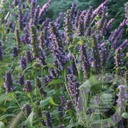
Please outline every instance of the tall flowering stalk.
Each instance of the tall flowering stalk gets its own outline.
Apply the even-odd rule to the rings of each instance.
[[[24,85],[25,81],[24,83],[24,75],[20,75],[22,74],[18,75],[18,82],[20,85]]]
[[[30,80],[29,80],[25,81],[25,82],[24,86],[23,91],[29,93],[32,91],[32,86]]]
[[[71,97],[74,105],[77,107],[78,106],[79,94],[79,90],[78,89],[80,85],[79,84],[74,76],[75,75],[69,74],[67,75],[68,83],[68,89]]]
[[[92,6],[90,6],[88,11],[86,13],[84,17],[84,22],[85,30],[87,26],[88,27],[91,22],[91,18],[93,10]]]
[[[67,56],[66,57],[66,53],[58,49],[53,49],[53,53],[52,51],[53,56],[56,60],[60,70],[63,70],[65,66],[65,65],[68,61],[69,60]]]
[[[30,28],[30,33],[31,43],[32,47],[33,55],[36,59],[36,56],[38,59],[39,55],[40,57],[39,52],[38,42],[37,37],[38,39],[37,35],[37,31],[35,25],[31,25]]]
[[[115,62],[116,68],[115,66],[116,70],[116,73],[119,75],[121,75],[121,73],[123,70],[121,67],[123,66],[123,62],[122,57],[121,49],[118,48],[115,53]]]
[[[125,39],[120,45],[118,48],[122,50],[128,47],[128,39]]]
[[[39,17],[39,21],[43,15],[44,17],[44,15],[47,11],[52,2],[52,0],[48,0],[48,2],[43,5],[39,12],[38,19]]]
[[[55,23],[56,28],[58,29],[60,27],[63,16],[63,13],[61,12],[60,11],[59,16],[56,20]]]
[[[24,110],[25,115],[29,116],[32,110],[31,106],[27,104],[25,104],[22,106],[23,112]]]
[[[31,1],[30,5],[31,3],[30,10],[30,16],[33,20],[35,10],[36,8],[37,0],[31,0]]]
[[[52,35],[53,33],[53,37],[57,38],[56,39],[56,42],[59,47],[59,48],[63,48],[62,41],[60,37],[60,35],[55,25],[53,25],[55,24],[51,22],[50,25],[50,31]]]
[[[46,125],[48,128],[52,128],[52,120],[51,116],[49,112],[46,112],[45,117],[46,115]]]
[[[10,71],[8,71],[5,73],[5,77],[4,88],[6,89],[6,93],[8,93],[14,90],[13,82],[12,75]]]
[[[99,53],[99,51],[96,38],[93,34],[92,39],[92,46],[93,44],[92,48],[94,59],[94,63],[95,71],[96,73],[100,73],[101,69],[101,61]]]
[[[108,40],[111,42],[111,48],[115,48],[113,49],[118,48],[116,47],[120,44],[118,44],[120,40],[122,37],[124,30],[123,28],[126,24],[126,20],[123,20],[120,24],[118,28],[111,33]]]
[[[108,22],[106,26],[106,31],[109,31],[111,29],[113,21],[116,19],[112,18],[108,21]]]
[[[13,57],[17,57],[18,55],[18,48],[17,47],[13,47],[12,51]]]
[[[107,7],[109,2],[107,1],[109,0],[106,0],[98,6],[93,12],[93,14],[91,18],[93,19],[95,16],[100,15],[104,12],[104,9],[105,11]]]
[[[107,49],[105,45],[105,42],[104,42],[100,45],[101,49],[99,52],[101,60],[101,66],[104,67],[106,66],[106,62],[107,54]]]
[[[82,11],[81,15],[79,17],[78,26],[77,35],[80,36],[84,36],[85,27],[84,26],[84,18],[86,13],[85,9],[84,11]]]
[[[22,12],[20,8],[19,7],[18,19],[18,27],[20,31],[21,31],[23,27],[22,16]]]
[[[65,23],[64,27],[65,33],[66,43],[68,44],[72,42],[73,40],[73,34],[72,23],[71,14],[71,10],[67,10],[65,18]]]
[[[70,56],[71,61],[72,60],[71,64],[72,62],[71,66],[71,70],[73,75],[78,75],[78,73],[76,65],[75,58],[72,56]]]
[[[38,5],[35,10],[33,18],[33,23],[34,25],[38,25],[39,21],[39,18],[40,6]]]
[[[18,28],[16,28],[15,33],[16,40],[16,44],[20,50],[21,47],[21,43],[20,36],[20,32]]]
[[[71,15],[72,23],[74,24],[75,23],[75,19],[77,10],[77,3],[73,3],[70,9],[71,11]]]
[[[22,68],[22,70],[26,69],[27,65],[27,61],[25,57],[21,57],[20,63]]]
[[[25,54],[25,56],[27,63],[31,63],[33,59],[32,53],[28,50],[27,50]]]
[[[84,45],[82,45],[80,49],[81,55],[82,69],[86,77],[89,78],[90,76],[90,72],[91,68],[89,62],[87,54],[86,46]]]

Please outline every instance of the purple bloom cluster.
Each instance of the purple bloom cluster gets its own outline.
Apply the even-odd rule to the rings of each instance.
[[[58,29],[60,27],[63,16],[63,13],[61,12],[60,11],[59,16],[56,20],[55,23],[56,28]]]
[[[94,63],[95,71],[96,73],[100,73],[101,69],[101,61],[100,57],[99,50],[96,37],[93,35],[92,38],[92,42],[93,46],[92,47],[94,59]]]
[[[12,52],[13,57],[19,56],[18,55],[18,47],[13,47]]]
[[[108,40],[111,42],[111,47],[114,48],[118,48],[116,47],[120,44],[118,44],[120,40],[122,37],[124,30],[123,28],[126,24],[126,20],[123,20],[120,24],[118,28],[111,33],[111,35],[110,35]]]
[[[70,58],[72,60],[71,64],[72,62],[71,67],[71,71],[73,75],[78,75],[78,71],[77,70],[75,58],[71,55]]]
[[[57,65],[60,67],[57,67],[61,70],[65,69],[64,68],[64,67],[68,61],[69,60],[67,56],[66,57],[66,53],[58,49],[53,49],[53,53],[52,51],[53,55],[53,57],[56,59],[57,63]]]
[[[42,18],[40,17],[44,15],[51,4],[52,2],[52,0],[48,0],[48,2],[42,6],[42,7],[39,12],[39,18]]]
[[[31,63],[33,59],[31,51],[27,50],[25,54],[25,56],[27,63]]]
[[[122,60],[123,56],[121,49],[118,48],[115,53],[115,60],[116,72],[119,76],[120,75],[124,74],[124,71],[122,67],[123,67],[123,58]]]
[[[101,12],[105,12],[103,11],[107,9],[108,1],[109,0],[105,0],[102,4],[98,5],[100,6],[94,10],[93,13],[92,17],[94,17],[101,14],[103,13]]]
[[[90,76],[90,67],[91,69],[90,64],[88,58],[87,51],[86,50],[86,46],[84,45],[82,45],[80,50],[81,54],[82,68],[83,71],[87,78],[91,77]]]
[[[79,17],[78,23],[77,34],[79,36],[84,36],[84,29],[85,31],[84,24],[84,18],[86,14],[86,13],[85,9],[84,11],[82,11]]]
[[[70,94],[73,101],[73,104],[77,107],[78,106],[79,94],[79,89],[78,91],[79,84],[76,79],[72,74],[68,74],[67,76],[68,82],[68,89]]]
[[[27,65],[27,61],[25,57],[21,57],[20,63],[22,68],[22,70],[26,69]]]
[[[27,104],[24,104],[22,107],[23,110],[26,115],[29,116],[32,110],[31,111],[31,106]]]
[[[48,128],[52,128],[52,120],[51,116],[49,112],[47,112],[45,113],[46,119],[46,125]]]
[[[23,90],[24,91],[28,93],[32,91],[32,86],[30,80],[29,80],[25,81],[25,82]]]
[[[7,71],[5,75],[5,79],[4,88],[6,89],[6,93],[8,93],[12,91],[13,91],[14,88],[13,83],[12,75],[10,71]]]
[[[22,74],[18,75],[18,82],[20,85],[24,85],[24,75],[20,75]]]

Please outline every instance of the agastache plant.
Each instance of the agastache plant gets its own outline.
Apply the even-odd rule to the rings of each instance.
[[[5,96],[9,94],[0,96],[0,103],[4,103],[1,110],[0,109],[1,122],[5,123],[10,122],[10,116],[15,116],[19,110],[24,112],[24,116],[20,123],[17,127],[29,127],[29,125],[34,128],[38,127],[57,128],[74,127],[79,128],[82,126],[76,120],[76,110],[79,111],[80,92],[79,87],[92,76],[105,73],[107,72],[114,73],[123,77],[128,81],[128,76],[127,69],[128,65],[127,60],[128,55],[127,51],[128,45],[127,31],[128,21],[128,3],[125,4],[125,19],[120,22],[116,27],[114,23],[116,20],[117,14],[114,19],[109,15],[108,4],[109,0],[104,0],[96,9],[91,6],[87,10],[83,9],[83,10],[77,8],[77,4],[74,2],[66,12],[60,12],[57,18],[53,20],[50,16],[55,11],[48,8],[52,5],[52,0],[49,0],[45,5],[38,5],[38,0],[14,0],[14,4],[9,3],[9,9],[15,9],[12,11],[8,11],[0,14],[2,18],[0,29],[1,34],[0,35],[2,41],[0,41],[0,63],[2,67],[0,70],[0,85],[4,85],[3,89],[0,90],[0,94],[13,91],[14,99]],[[115,91],[116,93],[119,88],[118,98],[117,102],[115,101],[114,107],[118,106],[120,114],[125,109],[120,105],[125,104],[127,93],[125,89],[125,85],[120,85]],[[97,85],[93,90],[95,95],[95,91],[99,90]],[[90,114],[90,110],[94,114],[91,109],[84,114]],[[7,115],[6,121],[3,117]],[[66,3],[68,2],[62,1],[60,3]],[[113,113],[108,113],[109,117]],[[113,120],[117,118],[117,116],[113,117]],[[9,115],[10,111],[14,114]],[[22,105],[23,109],[19,109]],[[58,7],[53,4],[53,6]]]

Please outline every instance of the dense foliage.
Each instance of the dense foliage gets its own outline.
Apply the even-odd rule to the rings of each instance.
[[[6,2],[2,0],[0,6],[0,23],[1,21],[0,30],[0,105],[0,127],[17,128],[46,128],[73,128],[92,127],[91,122],[85,122],[86,126],[83,126],[82,122],[79,123],[77,119],[77,112],[79,104],[79,88],[86,80],[95,75],[109,73],[118,75],[124,78],[128,83],[128,40],[127,36],[128,16],[128,3],[125,4],[125,12],[119,21],[118,17],[119,15],[112,17],[116,13],[107,7],[111,4],[106,0],[100,0],[100,5],[95,9],[91,6],[87,9],[81,8],[71,1],[68,1],[68,5],[72,3],[72,5],[68,6],[66,1],[54,1],[52,6],[52,0],[48,1],[44,4],[39,1],[40,5],[39,6],[36,0],[21,0],[23,1],[15,0],[13,1],[9,0]],[[115,107],[118,106],[120,110],[124,109],[123,119],[116,125],[121,128],[126,127],[128,114],[127,112],[127,108],[122,108],[123,99],[128,98],[127,91],[123,85],[118,85],[118,81],[114,81],[111,85],[117,95],[114,106],[108,113],[103,112],[103,116],[102,119],[105,119],[115,112]],[[98,86],[93,89],[93,95],[94,95],[103,90],[103,86]],[[53,5],[58,7],[57,11],[60,12],[58,16],[54,15]],[[95,112],[90,112],[94,119],[96,115]],[[85,4],[90,5],[88,0]],[[123,5],[126,1],[122,1]],[[60,11],[65,11],[66,8],[66,13]],[[117,84],[119,87],[115,88]],[[118,2],[114,1],[117,4],[118,6]],[[86,2],[81,0],[80,2]],[[117,5],[115,4],[110,6]],[[85,115],[89,112],[85,113]]]

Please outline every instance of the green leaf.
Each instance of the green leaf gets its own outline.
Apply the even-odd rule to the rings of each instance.
[[[32,128],[33,126],[33,120],[34,112],[32,111],[28,117],[26,121],[26,123],[29,123]]]
[[[128,119],[128,113],[126,112],[125,111],[122,115],[123,118]]]
[[[41,107],[43,107],[49,104],[50,103],[52,105],[58,106],[59,105],[55,103],[52,97],[50,97],[46,98],[46,99],[41,101],[40,104]]]
[[[52,85],[59,84],[65,83],[60,79],[54,79],[50,82],[49,83],[48,85]]]
[[[1,120],[0,122],[0,128],[5,128],[5,126],[3,122]]]
[[[8,94],[2,94],[4,95],[0,96],[0,103],[4,102],[5,100],[9,98]]]
[[[46,99],[41,101],[40,104],[41,107],[45,107],[44,106],[48,105],[50,97],[46,98]]]
[[[49,103],[53,105],[57,106],[59,105],[55,103],[52,97],[50,97],[49,102]]]

